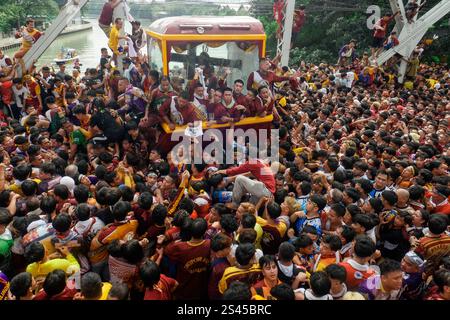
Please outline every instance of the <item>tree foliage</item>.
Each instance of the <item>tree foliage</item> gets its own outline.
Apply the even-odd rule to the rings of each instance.
[[[8,32],[12,31],[13,28],[18,28],[25,23],[27,17],[29,16],[33,17],[40,16],[46,17],[49,21],[57,15],[58,11],[58,4],[53,0],[0,0],[0,31],[7,33]]]
[[[264,26],[265,31],[267,36],[267,43],[266,50],[267,52],[272,54],[276,52],[277,45],[276,32],[278,28],[278,24],[272,19],[265,16],[258,17]]]
[[[336,63],[337,59],[337,54],[340,48],[352,39],[358,40],[357,50],[359,55],[369,50],[372,39],[372,31],[367,28],[366,23],[369,16],[366,11],[370,5],[378,5],[381,9],[381,13],[391,13],[390,5],[388,0],[347,0],[343,1],[313,0],[296,0],[296,6],[306,5],[306,22],[291,51],[291,61],[294,65],[302,60],[315,63],[326,62]],[[276,39],[275,34],[277,27],[273,19],[272,12],[267,9],[268,3],[274,3],[269,0],[252,0],[254,8],[250,12],[256,16],[263,22],[268,38],[268,54],[274,57],[276,49]],[[431,45],[425,52],[428,58],[432,55],[448,55],[450,50],[449,14],[432,27],[425,37],[430,39],[434,34],[438,34],[440,38]],[[428,0],[423,10],[427,11],[441,0]],[[389,27],[393,28],[394,22]],[[340,3],[339,7],[334,3]]]

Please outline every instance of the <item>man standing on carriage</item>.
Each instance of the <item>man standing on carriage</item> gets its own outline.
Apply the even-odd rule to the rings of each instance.
[[[273,84],[276,82],[291,81],[295,81],[296,75],[290,76],[277,76],[274,72],[270,70],[271,64],[268,58],[261,58],[259,66],[259,70],[252,72],[249,76],[247,82],[247,90],[255,89],[256,90],[263,86],[267,86],[272,92]]]

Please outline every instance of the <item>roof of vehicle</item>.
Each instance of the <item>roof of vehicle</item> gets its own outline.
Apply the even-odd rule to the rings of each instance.
[[[178,16],[176,17],[169,17],[156,20],[149,26],[148,31],[163,35],[194,34],[222,35],[227,34],[264,34],[264,28],[261,22],[254,18],[246,16],[225,16],[221,17],[213,16]]]

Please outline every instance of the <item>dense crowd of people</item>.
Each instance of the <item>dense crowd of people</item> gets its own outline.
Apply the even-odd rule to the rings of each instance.
[[[0,93],[3,110],[0,117],[0,300],[170,300],[174,299],[247,300],[450,300],[449,173],[450,68],[446,65],[411,63],[405,83],[399,84],[395,68],[372,66],[367,54],[358,57],[350,45],[351,54],[340,55],[339,65],[302,63],[293,70],[279,64],[278,59],[261,58],[259,69],[244,79],[227,82],[228,73],[220,74],[206,61],[184,87],[151,67],[141,54],[131,57],[128,50],[119,49],[120,40],[135,40],[118,34],[124,22],[117,18],[110,32],[110,49],[101,49],[99,67],[68,73],[62,63],[57,71],[47,66],[30,68],[25,75],[18,77],[17,67],[23,63],[19,56],[11,59],[0,51]],[[243,118],[261,118],[273,115],[271,126],[279,132],[279,162],[269,164],[265,157],[227,164],[206,161],[194,164],[178,162],[161,148],[161,137],[177,127],[200,121],[238,126]],[[237,150],[249,155],[255,146],[232,141]],[[123,59],[123,70],[117,69],[117,59]]]

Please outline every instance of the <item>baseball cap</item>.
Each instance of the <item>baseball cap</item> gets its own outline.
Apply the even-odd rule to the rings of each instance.
[[[65,185],[66,185],[70,192],[72,193],[75,186],[75,182],[74,179],[68,176],[61,177],[60,184]]]

